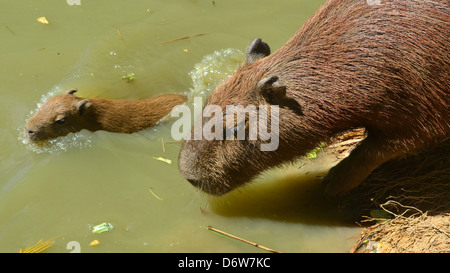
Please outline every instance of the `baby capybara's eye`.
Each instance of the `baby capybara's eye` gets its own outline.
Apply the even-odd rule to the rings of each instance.
[[[55,123],[60,124],[64,124],[66,122],[66,118],[62,118],[57,120],[56,119]]]

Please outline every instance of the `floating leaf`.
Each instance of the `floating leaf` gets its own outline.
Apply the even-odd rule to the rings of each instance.
[[[168,164],[172,164],[172,161],[169,159],[168,159],[161,157],[153,157],[154,159],[164,162]]]
[[[47,17],[40,17],[36,19],[37,21],[43,24],[49,24],[49,21],[45,18]]]
[[[100,233],[112,230],[114,229],[114,226],[112,224],[108,223],[103,223],[101,224],[93,227],[93,228],[92,232],[95,233]]]
[[[96,246],[100,244],[100,241],[96,240],[93,241],[88,245],[92,246]]]
[[[122,80],[126,80],[128,82],[134,81],[135,79],[135,74],[133,73],[131,73],[127,75],[122,77]]]

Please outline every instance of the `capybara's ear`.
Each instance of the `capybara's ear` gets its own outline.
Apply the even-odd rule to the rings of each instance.
[[[72,95],[73,94],[78,91],[76,90],[78,89],[71,89],[67,91],[66,90],[66,94]]]
[[[253,63],[258,60],[265,57],[270,55],[270,48],[268,44],[262,41],[262,39],[258,38],[254,40],[253,40],[249,46],[246,53],[246,62],[249,64]]]
[[[84,114],[84,113],[92,104],[88,99],[84,99],[77,102],[76,106],[77,110],[78,111],[80,116]]]
[[[261,79],[257,85],[257,89],[260,93],[270,104],[277,105],[281,104],[281,103],[286,97],[286,86],[281,85],[277,76],[273,76],[265,78]]]

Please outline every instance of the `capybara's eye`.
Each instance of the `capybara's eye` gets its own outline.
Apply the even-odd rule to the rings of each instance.
[[[249,120],[245,119],[241,121],[236,125],[236,120],[234,126],[229,128],[225,126],[224,131],[224,139],[231,140],[229,139],[245,140],[245,131],[247,128],[248,130],[248,121]],[[244,130],[243,132],[240,131]]]
[[[54,122],[56,123],[59,124],[63,124],[67,121],[66,120],[65,118],[60,118],[62,119],[58,119]]]

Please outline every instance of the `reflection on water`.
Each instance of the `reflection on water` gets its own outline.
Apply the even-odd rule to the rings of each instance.
[[[57,237],[54,244],[47,252],[71,252],[70,242],[78,242],[81,252],[255,252],[259,249],[215,235],[205,228],[211,226],[283,252],[346,252],[353,243],[349,238],[360,230],[340,224],[333,207],[320,199],[320,184],[317,177],[324,170],[306,172],[304,167],[270,171],[248,186],[220,198],[208,197],[193,187],[178,173],[177,160],[181,144],[172,140],[170,133],[171,118],[167,118],[155,127],[135,134],[121,134],[83,131],[40,144],[30,143],[23,133],[23,125],[45,100],[70,88],[78,88],[78,96],[135,99],[166,93],[183,93],[191,98],[196,95],[207,97],[215,86],[232,74],[244,58],[243,53],[250,40],[262,36],[274,50],[282,45],[319,6],[319,2],[282,0],[276,2],[263,0],[233,1],[187,1],[134,1],[133,5],[118,0],[103,2],[82,1],[80,6],[69,6],[63,1],[10,1],[1,9],[11,11],[2,15],[3,22],[0,31],[1,46],[0,87],[0,150],[0,252],[15,252],[39,241]],[[115,226],[114,230],[99,234],[92,233],[91,227],[107,221]],[[163,42],[201,33],[205,35],[169,43]],[[45,25],[36,22],[36,17],[45,16],[51,24]],[[125,82],[122,77],[134,72],[136,80]],[[154,159],[159,157],[170,159],[172,164]],[[96,246],[88,245],[95,240],[101,243]]]
[[[211,198],[210,203],[214,211],[221,215],[232,217],[250,217],[271,219],[276,221],[304,223],[314,225],[335,226],[341,226],[346,224],[341,218],[338,209],[332,202],[325,200],[322,194],[322,189],[321,180],[329,168],[338,162],[334,157],[327,155],[323,155],[315,160],[305,158],[283,167],[267,171],[256,179],[251,183],[223,197],[217,198]]]
[[[224,216],[235,217],[243,216],[247,217],[264,218],[280,221],[297,222],[318,225],[342,225],[338,212],[335,206],[327,201],[322,196],[322,189],[319,177],[324,176],[310,172],[308,175],[300,174],[294,174],[272,179],[265,179],[261,181],[255,181],[250,185],[245,188],[221,198],[215,199],[211,202],[214,211]]]

